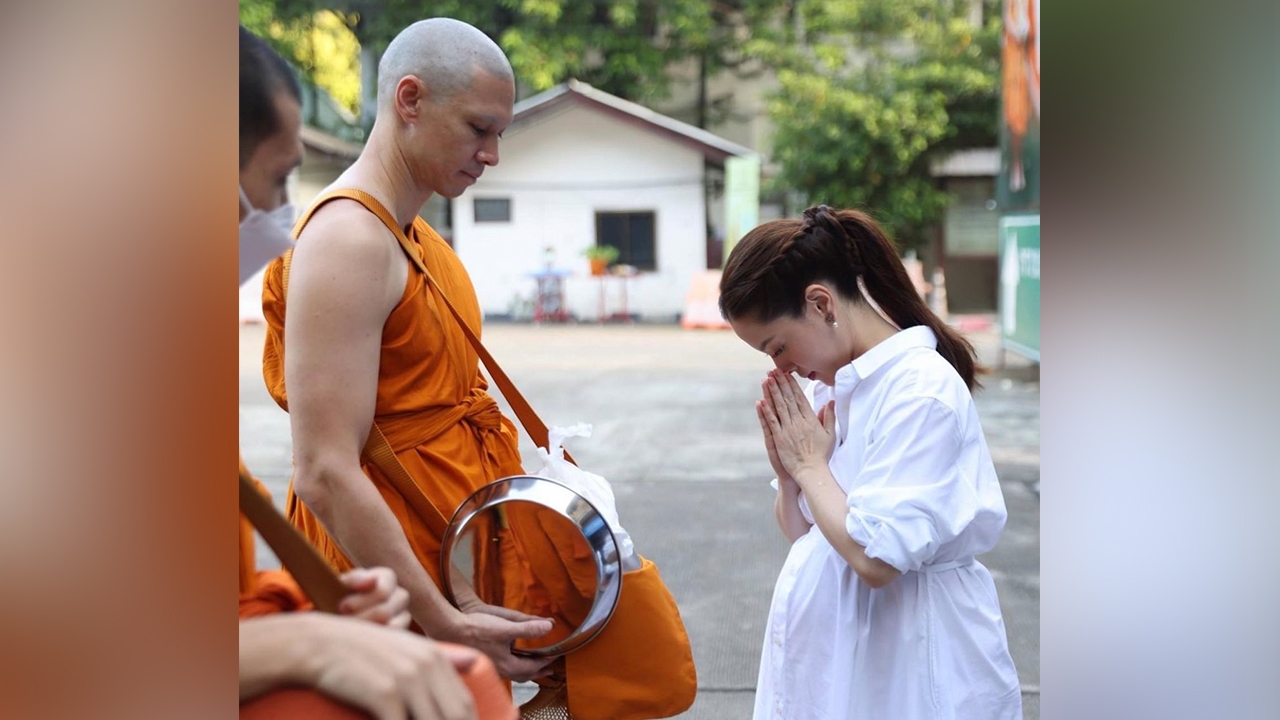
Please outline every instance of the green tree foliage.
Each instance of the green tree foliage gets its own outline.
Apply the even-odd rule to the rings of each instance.
[[[507,54],[523,90],[537,93],[573,77],[622,97],[641,103],[664,95],[668,87],[667,68],[674,62],[704,53],[714,57],[713,63],[732,62],[727,48],[739,40],[716,24],[719,19],[762,5],[782,5],[778,0],[525,0],[440,0],[412,3],[383,0],[240,0],[241,19],[252,31],[261,32],[280,22],[286,27],[311,17],[320,9],[330,9],[346,20],[361,46],[378,55],[399,31],[416,20],[440,16],[457,18],[475,25],[497,41]],[[272,41],[292,58],[302,59],[291,37],[278,34]],[[298,64],[310,71],[305,61]]]
[[[975,26],[969,18],[970,3],[944,0],[829,0],[822,2],[797,2],[788,32],[761,50],[779,69],[780,90],[770,101],[769,111],[777,127],[772,156],[780,167],[775,188],[801,191],[813,202],[868,209],[906,248],[922,245],[925,229],[938,221],[950,200],[929,174],[930,162],[945,153],[959,148],[996,145],[999,0],[982,0],[982,25]]]
[[[358,114],[360,101],[359,43],[351,28],[352,17],[327,9],[317,9],[316,3],[278,2],[271,0],[240,0],[240,21],[248,29],[266,40],[344,108]]]
[[[573,77],[641,104],[665,96],[672,66],[692,59],[700,75],[697,125],[708,126],[725,119],[732,98],[708,97],[706,78],[725,71],[744,77],[761,72],[776,71],[781,84],[768,109],[776,127],[771,159],[781,168],[772,189],[799,191],[815,202],[867,208],[907,247],[921,244],[925,229],[937,222],[950,201],[929,174],[930,162],[950,150],[997,145],[999,0],[432,0],[415,4],[385,0],[240,0],[241,21],[273,42],[317,82],[354,107],[351,97],[320,82],[321,45],[302,27],[315,29],[318,10],[327,9],[354,34],[366,62],[373,62],[400,29],[425,17],[446,16],[470,22],[497,40],[511,60],[522,94],[544,90]],[[359,72],[348,65],[346,78]]]
[[[772,69],[769,53],[784,44],[782,20],[793,6],[791,0],[677,0],[663,5],[671,10],[663,19],[669,34],[683,45],[678,58],[693,58],[697,74],[697,114],[693,124],[705,128],[734,119],[735,93],[731,91],[710,95],[708,80],[725,72],[741,80],[756,78]],[[739,121],[750,118],[739,116]]]

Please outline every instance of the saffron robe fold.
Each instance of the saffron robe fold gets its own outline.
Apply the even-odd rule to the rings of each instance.
[[[308,610],[314,608],[292,576],[282,570],[257,571],[254,532],[253,527],[242,513],[239,517],[239,551],[238,558],[239,580],[239,617],[245,618],[284,612]],[[265,487],[247,471],[242,458],[239,461],[241,473],[253,479],[255,485],[265,495],[269,495]]]

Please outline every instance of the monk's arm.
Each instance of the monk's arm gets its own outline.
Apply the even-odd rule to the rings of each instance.
[[[330,213],[323,224],[314,221],[300,238],[292,262],[285,329],[285,375],[294,446],[295,491],[355,565],[391,567],[410,596],[409,612],[428,636],[477,648],[491,657],[502,676],[523,681],[543,672],[548,661],[514,657],[510,652],[513,638],[542,636],[552,628],[548,620],[502,617],[481,612],[460,612],[447,602],[412,550],[400,522],[360,468],[360,456],[374,418],[383,325],[403,293],[409,266],[406,258],[375,217],[358,207],[354,217],[334,216],[335,206],[320,211]]]
[[[400,252],[362,218],[346,216],[336,207],[325,209],[324,223],[313,223],[297,246],[292,263],[285,330],[285,374],[293,436],[296,492],[355,565],[390,567],[410,596],[410,613],[427,634],[442,639],[457,639],[462,615],[447,603],[413,552],[399,522],[360,467],[360,455],[374,417],[382,329],[403,288],[407,266],[391,252]]]

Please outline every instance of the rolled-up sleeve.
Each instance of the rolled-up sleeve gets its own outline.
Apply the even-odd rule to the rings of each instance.
[[[975,517],[978,503],[974,486],[966,480],[959,463],[963,442],[959,420],[954,410],[933,397],[916,397],[891,400],[879,414],[861,465],[847,499],[846,527],[851,537],[865,548],[867,556],[882,560],[901,572],[914,571],[931,560],[939,546],[956,538]]]

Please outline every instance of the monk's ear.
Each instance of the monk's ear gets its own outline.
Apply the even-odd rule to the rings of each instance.
[[[397,83],[394,96],[396,109],[398,113],[405,122],[411,122],[417,119],[421,111],[422,106],[428,101],[427,95],[428,91],[423,82],[413,75],[406,75]]]

